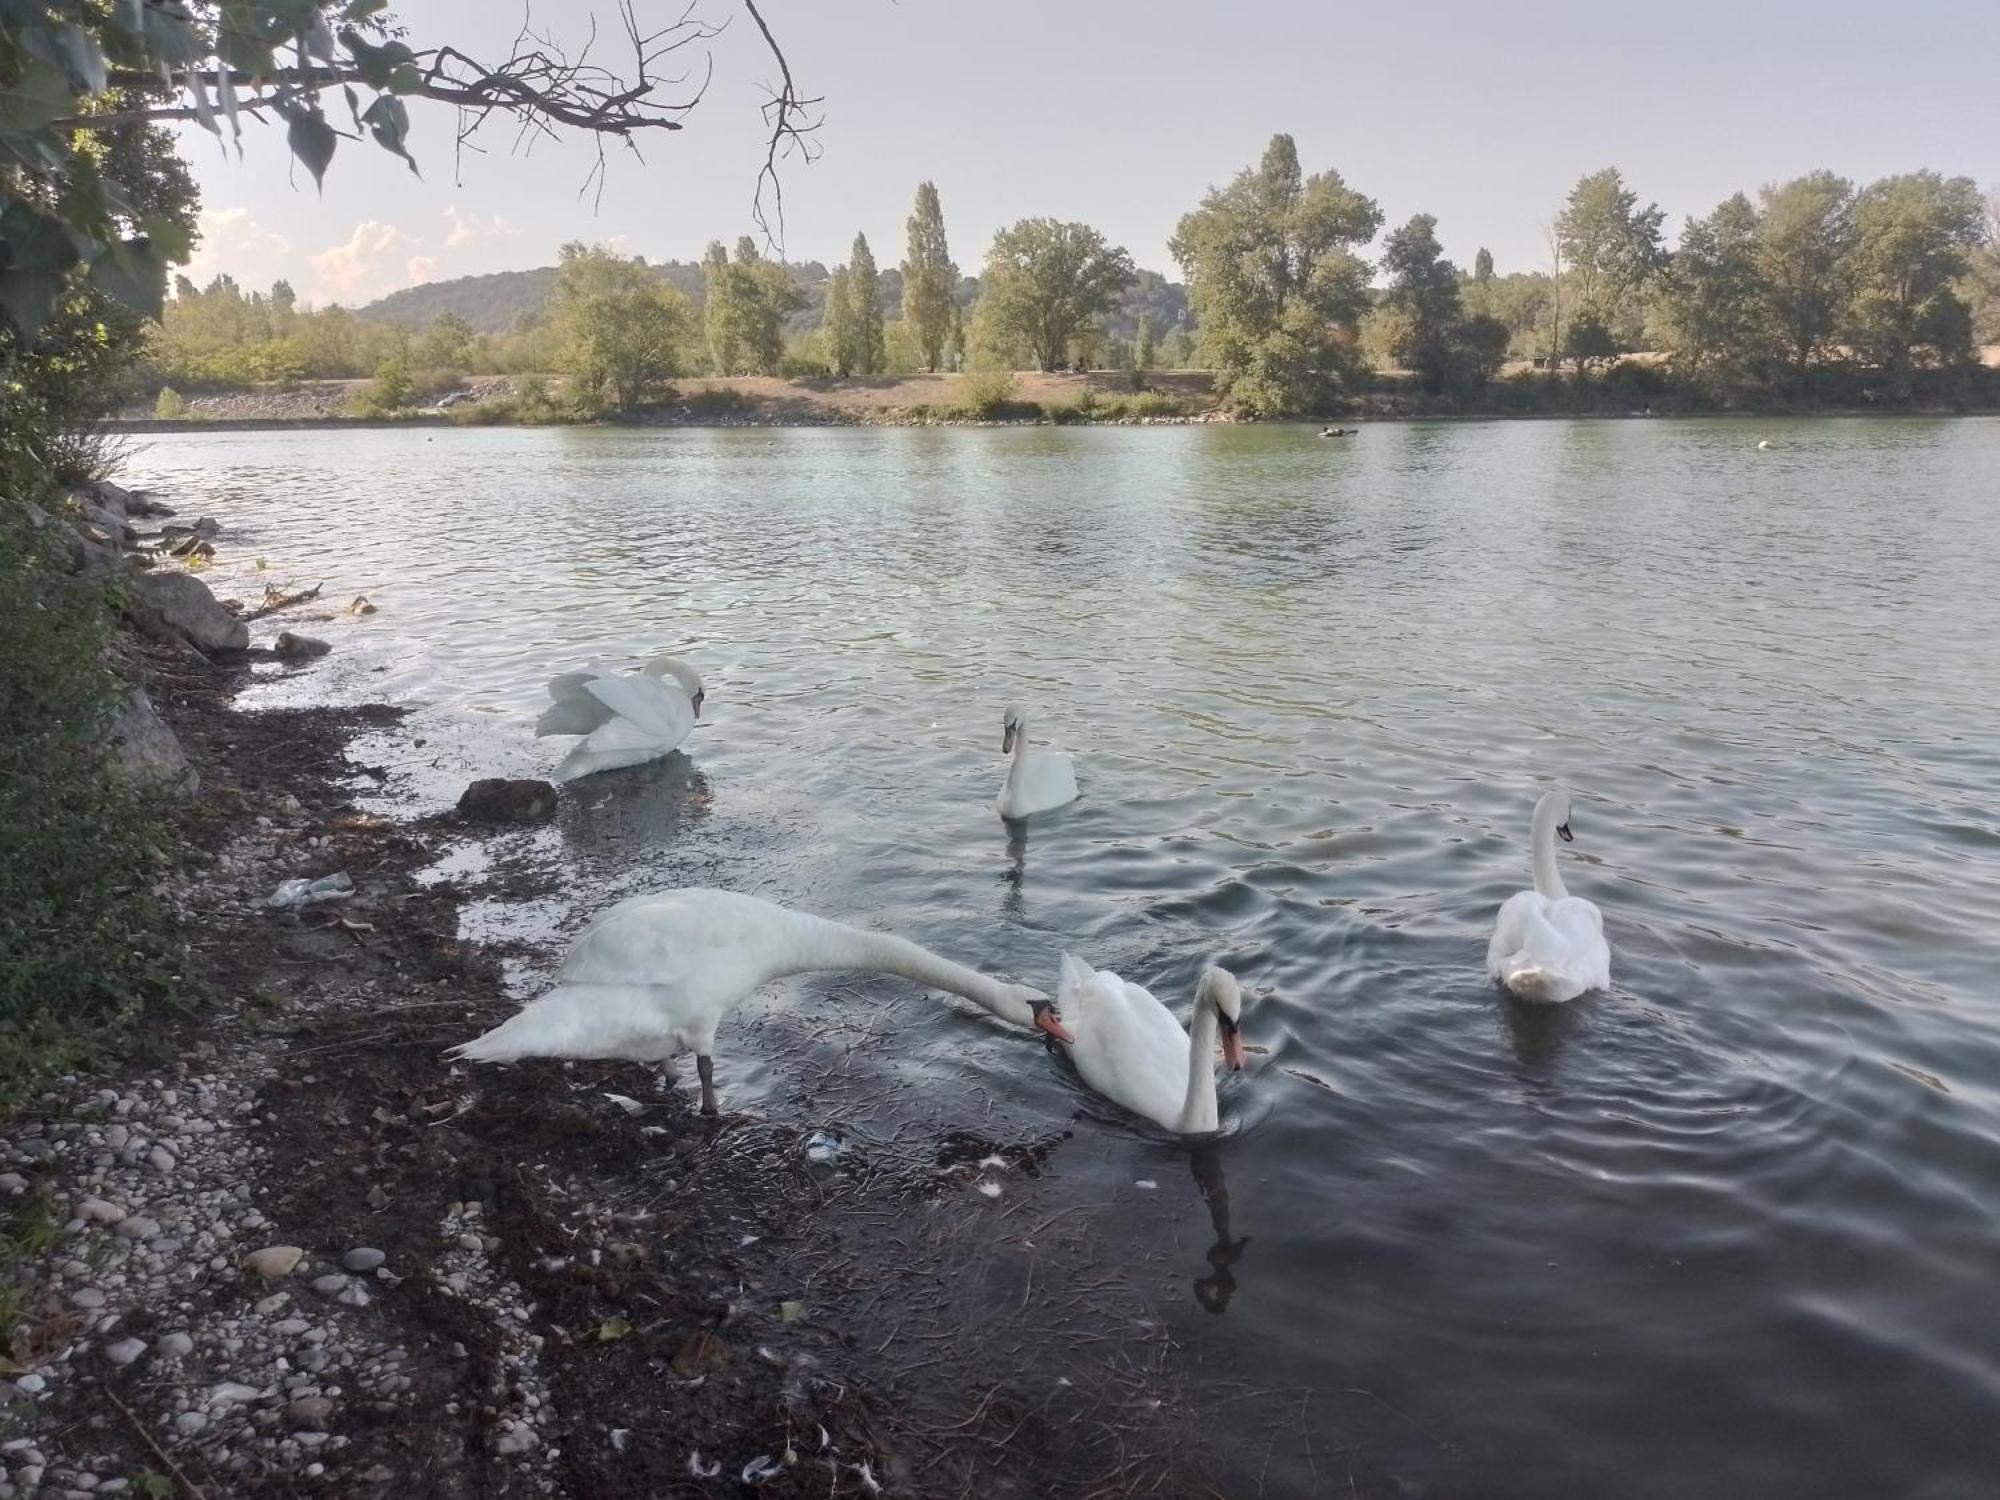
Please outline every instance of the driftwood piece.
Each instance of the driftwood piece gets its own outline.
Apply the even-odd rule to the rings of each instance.
[[[287,594],[273,585],[266,585],[263,602],[242,617],[246,621],[254,621],[295,605],[317,598],[323,586],[323,581],[307,589]]]

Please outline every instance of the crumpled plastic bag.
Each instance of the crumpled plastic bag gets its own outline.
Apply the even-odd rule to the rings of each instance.
[[[346,899],[354,893],[354,883],[345,871],[316,879],[301,877],[285,880],[267,900],[266,905],[275,909],[296,910],[319,903]]]

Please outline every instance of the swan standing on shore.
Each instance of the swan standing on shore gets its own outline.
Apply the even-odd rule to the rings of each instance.
[[[900,938],[846,926],[741,894],[695,888],[627,898],[598,917],[574,942],[551,989],[499,1026],[447,1053],[453,1059],[499,1063],[534,1057],[621,1059],[664,1064],[686,1049],[696,1053],[703,1114],[716,1114],[712,1056],[718,1024],[732,1008],[771,980],[812,971],[858,970],[899,976],[964,997],[1006,1021],[1070,1042],[1055,1005],[1040,990],[991,979]]]
[[[1029,750],[1026,715],[1019,707],[1007,708],[1003,720],[1002,753],[1012,755],[1009,771],[996,805],[1003,819],[1020,819],[1070,803],[1079,796],[1071,755],[1063,752]]]
[[[1074,955],[1063,954],[1056,1002],[1076,1032],[1069,1053],[1084,1081],[1107,1098],[1169,1130],[1183,1134],[1214,1133],[1220,1126],[1214,1063],[1218,1037],[1225,1062],[1233,1072],[1242,1069],[1241,990],[1233,975],[1216,966],[1205,968],[1197,984],[1190,1027],[1185,1031],[1167,1008],[1147,990],[1108,971],[1095,971]]]
[[[547,684],[552,703],[537,720],[535,735],[583,735],[582,739],[551,774],[552,781],[563,783],[601,771],[636,765],[668,755],[682,743],[699,717],[705,694],[700,677],[689,664],[677,657],[661,655],[633,674],[586,671],[559,675]]]
[[[1554,789],[1538,799],[1531,827],[1532,890],[1516,893],[1501,906],[1486,961],[1490,977],[1522,1000],[1559,1003],[1609,985],[1609,952],[1598,907],[1586,899],[1568,896],[1557,867],[1555,841],[1572,842],[1572,800],[1568,792]]]

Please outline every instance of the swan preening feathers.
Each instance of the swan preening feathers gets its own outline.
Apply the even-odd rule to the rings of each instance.
[[[696,1053],[704,1114],[716,1113],[711,1058],[719,1023],[732,1008],[770,980],[810,971],[859,970],[895,975],[962,996],[1004,1020],[1063,1041],[1072,1040],[1048,996],[1030,987],[994,980],[892,935],[857,929],[745,895],[695,888],[627,898],[600,915],[574,942],[552,988],[499,1026],[451,1051],[453,1058],[499,1063],[535,1057],[623,1059],[663,1063],[685,1050]]]
[[[1019,707],[1009,707],[1003,717],[1002,753],[1011,756],[1009,771],[996,805],[1004,819],[1017,820],[1065,805],[1079,796],[1071,755],[1062,752],[1030,750],[1028,740],[1026,715]]]
[[[1488,975],[1522,1000],[1560,1003],[1609,984],[1609,952],[1599,911],[1589,900],[1568,895],[1557,866],[1555,841],[1572,842],[1570,793],[1554,789],[1537,800],[1530,836],[1533,889],[1515,894],[1502,905],[1488,951]]]
[[[601,771],[636,765],[668,755],[683,742],[699,716],[705,695],[701,678],[688,663],[675,656],[660,656],[629,675],[590,670],[559,675],[547,684],[552,703],[537,720],[536,735],[583,735],[550,776],[560,784]]]
[[[1056,1000],[1074,1034],[1069,1053],[1083,1081],[1107,1098],[1165,1128],[1180,1134],[1212,1133],[1220,1127],[1214,1065],[1218,1041],[1226,1064],[1234,1071],[1242,1069],[1241,990],[1233,976],[1219,967],[1206,967],[1197,982],[1190,1025],[1185,1031],[1169,1010],[1146,989],[1064,953]]]

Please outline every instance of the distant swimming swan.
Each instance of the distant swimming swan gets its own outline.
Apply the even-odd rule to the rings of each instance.
[[[1079,795],[1071,756],[1063,752],[1029,750],[1026,714],[1016,706],[1004,712],[1002,752],[1012,756],[1009,772],[997,802],[998,811],[1004,819],[1020,819],[1073,802]]]
[[[1513,894],[1501,907],[1489,948],[1487,966],[1490,977],[1524,1000],[1560,1003],[1609,984],[1609,952],[1598,907],[1586,899],[1568,896],[1557,869],[1555,839],[1571,842],[1571,796],[1566,791],[1552,790],[1538,799],[1531,827],[1532,890]]]
[[[1218,1037],[1225,1062],[1232,1071],[1242,1069],[1241,990],[1233,975],[1218,967],[1206,967],[1197,983],[1190,1026],[1185,1031],[1167,1008],[1147,990],[1108,971],[1094,971],[1080,959],[1063,954],[1056,1003],[1076,1036],[1069,1053],[1084,1081],[1107,1098],[1169,1130],[1184,1134],[1212,1133],[1220,1127],[1214,1063]]]
[[[683,742],[699,717],[706,692],[696,671],[679,657],[660,656],[632,675],[590,670],[559,675],[547,684],[552,703],[537,720],[536,735],[585,735],[551,774],[559,784],[601,771],[640,764],[669,754]]]
[[[503,1062],[535,1057],[609,1058],[664,1063],[686,1049],[696,1053],[704,1114],[716,1114],[712,1056],[718,1024],[727,1013],[766,982],[811,971],[856,970],[895,975],[962,996],[1002,1019],[1065,1042],[1073,1040],[1050,999],[1039,990],[986,977],[896,936],[857,929],[741,894],[693,888],[627,898],[598,917],[572,944],[553,987],[504,1023],[447,1053],[456,1060]]]

